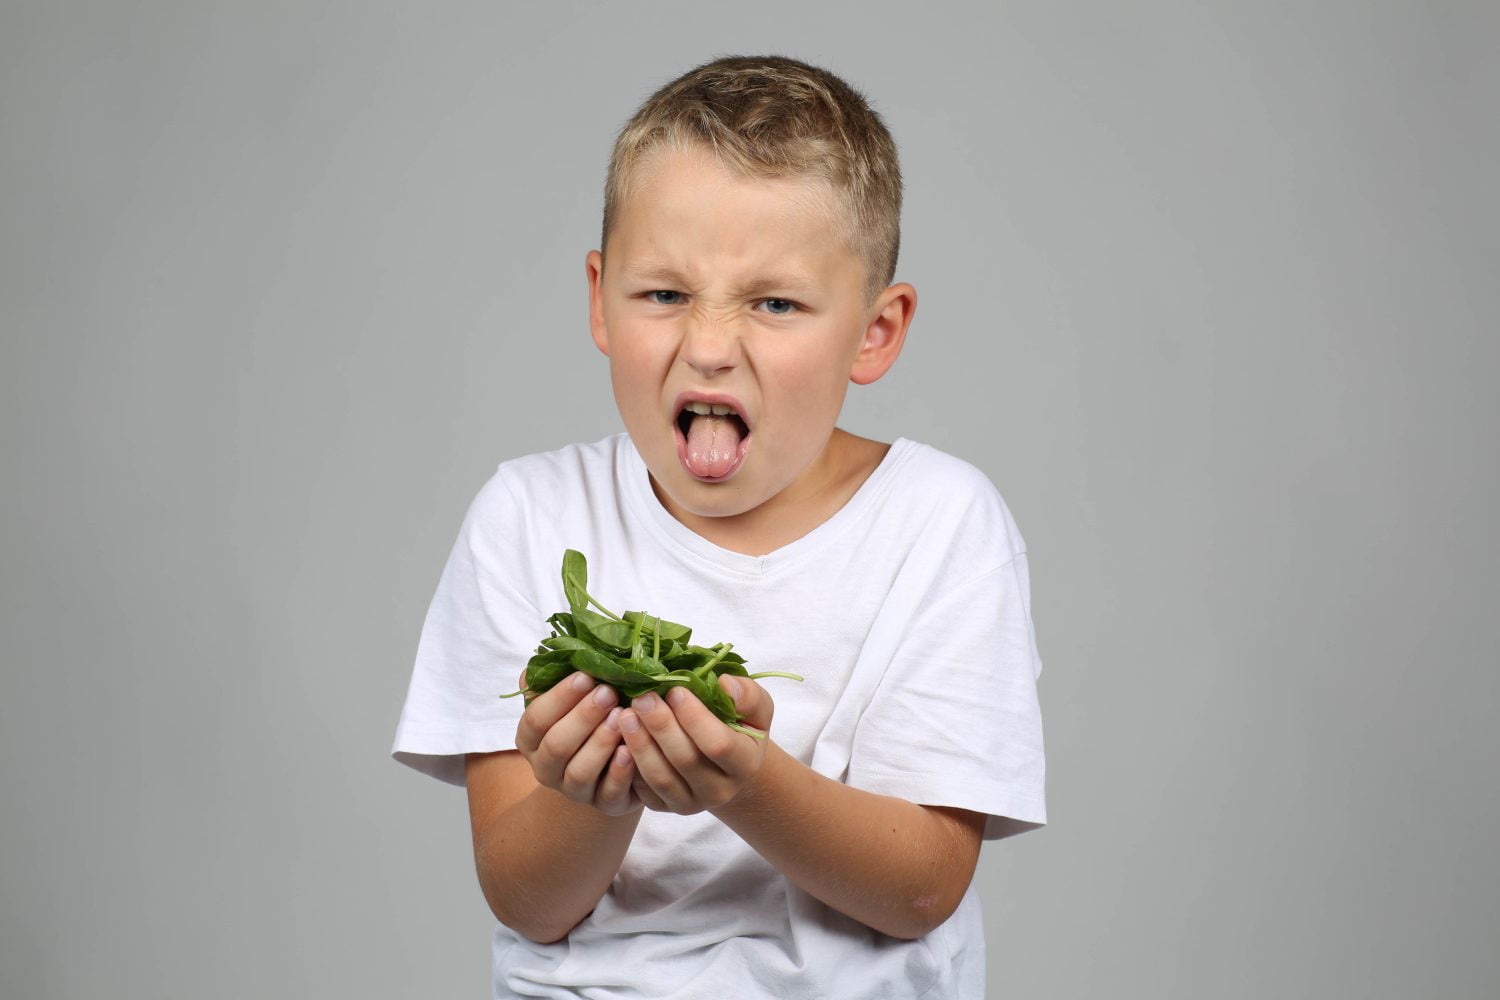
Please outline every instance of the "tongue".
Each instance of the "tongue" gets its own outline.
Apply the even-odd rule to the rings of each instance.
[[[737,456],[741,438],[737,424],[728,416],[706,415],[694,415],[687,436],[687,465],[694,475],[706,478],[718,478],[724,476],[733,465]]]

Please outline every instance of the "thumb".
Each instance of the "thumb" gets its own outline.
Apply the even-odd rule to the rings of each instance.
[[[774,704],[771,698],[758,683],[750,679],[734,675],[723,675],[719,680],[721,686],[733,700],[737,711],[745,724],[761,730],[769,730],[774,710]]]

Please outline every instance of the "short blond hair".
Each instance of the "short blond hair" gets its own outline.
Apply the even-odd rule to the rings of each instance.
[[[631,179],[642,164],[658,151],[703,148],[711,151],[722,165],[741,176],[768,178],[810,178],[826,182],[844,221],[846,242],[865,262],[871,300],[893,280],[899,249],[902,187],[896,146],[884,123],[862,95],[833,73],[793,59],[776,56],[731,56],[717,59],[687,72],[653,93],[623,128],[614,143],[606,180],[601,252],[627,196]]]

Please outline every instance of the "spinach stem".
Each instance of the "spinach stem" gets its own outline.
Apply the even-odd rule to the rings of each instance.
[[[587,601],[607,617],[615,621],[621,621],[624,619],[605,608],[590,595],[586,593]]]
[[[595,598],[587,592],[586,587],[582,586],[577,577],[571,574],[566,574],[565,568],[565,580],[578,587],[585,599],[585,606],[591,604],[607,617],[615,621],[621,621],[621,618],[602,606]]]
[[[763,740],[767,738],[764,732],[744,726],[737,722],[725,722],[726,725],[733,730],[744,734],[758,740]]]
[[[732,648],[732,644],[728,643],[720,643],[716,648],[715,655],[706,663],[692,672],[701,678],[705,678]]]
[[[748,675],[748,679],[755,680],[766,677],[777,677],[791,679],[801,682],[805,680],[803,677],[794,673],[773,671],[767,671]]]

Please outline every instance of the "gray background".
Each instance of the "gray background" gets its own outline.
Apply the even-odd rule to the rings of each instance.
[[[603,168],[612,134],[651,88],[716,53],[776,51],[826,64],[870,93],[901,144],[909,187],[901,273],[922,295],[906,354],[887,380],[853,393],[844,426],[869,436],[923,439],[980,465],[1005,494],[1030,544],[1049,754],[1051,827],[987,847],[982,862],[993,997],[1491,997],[1500,992],[1495,601],[1497,206],[1497,6],[1486,3],[852,5],[734,5],[12,4],[0,8],[0,630],[0,995],[7,997],[479,997],[487,991],[489,917],[472,875],[463,795],[387,758],[423,615],[466,506],[499,460],[616,430],[605,365],[586,337],[583,253],[596,245]]]

